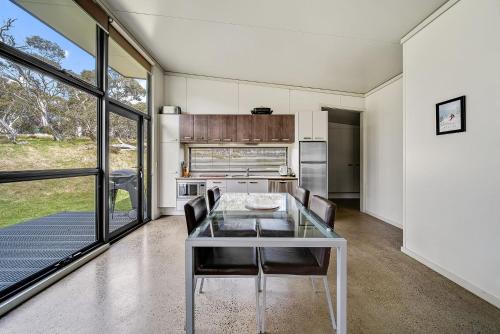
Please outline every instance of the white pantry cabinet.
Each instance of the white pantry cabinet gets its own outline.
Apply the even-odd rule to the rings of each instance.
[[[179,142],[179,121],[180,117],[176,114],[158,114],[159,126],[159,139],[160,143],[169,142]]]
[[[298,126],[299,136],[299,141],[324,141],[328,140],[328,111],[307,111],[299,112]]]
[[[159,158],[160,173],[159,196],[159,207],[176,207],[176,179],[179,175],[180,163],[180,148],[178,142],[168,142],[166,143],[160,143]]]
[[[159,146],[159,155],[158,159],[159,165],[159,201],[158,206],[167,208],[172,207],[176,207],[176,179],[180,174],[180,162],[182,160],[182,152],[179,141],[179,115],[171,114],[159,115],[159,137],[160,141]]]

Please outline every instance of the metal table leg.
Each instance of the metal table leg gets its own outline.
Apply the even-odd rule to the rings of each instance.
[[[195,306],[194,291],[194,274],[193,270],[194,266],[194,249],[189,241],[186,241],[185,246],[185,262],[186,260],[185,269],[185,278],[186,308],[186,334],[194,334],[195,325],[194,310]]]
[[[337,334],[347,334],[347,241],[341,246],[337,247]]]

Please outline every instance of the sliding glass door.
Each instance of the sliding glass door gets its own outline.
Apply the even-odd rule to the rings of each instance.
[[[109,187],[108,196],[109,204],[108,217],[110,238],[129,228],[143,221],[142,203],[145,198],[144,191],[143,144],[142,127],[141,129],[142,118],[141,116],[112,103],[108,103],[109,118],[108,121],[108,152],[109,166],[108,171]]]

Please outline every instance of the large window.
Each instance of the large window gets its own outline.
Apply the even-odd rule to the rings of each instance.
[[[127,50],[124,46],[126,46],[126,42],[119,34],[112,34],[109,40],[108,85],[108,93],[110,97],[143,113],[147,113],[148,99],[148,72]]]
[[[94,1],[52,0],[24,0],[14,1],[0,0],[0,276],[0,303],[41,278],[63,267],[149,218],[148,175],[149,138],[148,87],[150,66],[142,56],[111,27],[106,13]]]
[[[55,169],[97,167],[97,98],[76,88],[70,86],[30,68],[0,57],[0,157],[0,171]]]
[[[18,1],[0,0],[0,41],[38,58],[58,68],[63,69],[72,75],[92,84],[96,84],[96,23],[71,0],[47,1]]]

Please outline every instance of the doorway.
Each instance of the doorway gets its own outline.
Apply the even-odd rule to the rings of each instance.
[[[340,109],[328,108],[328,159],[329,163],[328,168],[328,197],[341,207],[346,207],[358,210],[360,209],[361,179],[360,152],[361,152],[360,131],[360,127],[361,121],[360,112]]]
[[[147,198],[145,189],[144,174],[144,156],[145,138],[142,125],[144,121],[141,115],[130,111],[111,102],[108,105],[108,149],[108,208],[109,234],[110,238],[117,236],[144,221],[145,211],[141,209],[146,206],[142,204]]]

